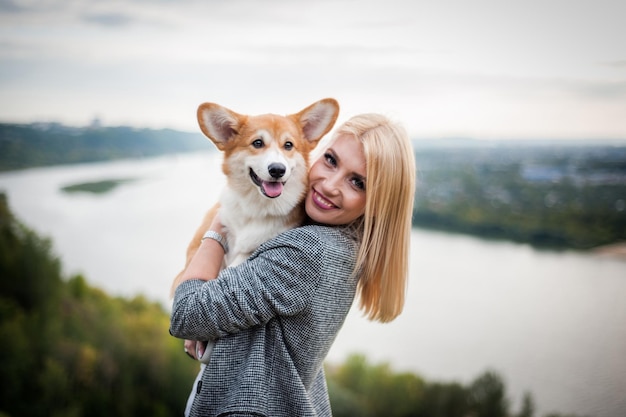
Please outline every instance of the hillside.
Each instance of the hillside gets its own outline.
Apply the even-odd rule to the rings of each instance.
[[[626,241],[626,145],[555,143],[477,143],[458,142],[451,146],[428,147],[416,141],[415,147],[418,170],[418,185],[414,215],[414,226],[476,235],[484,238],[501,239],[531,244],[536,247],[559,249],[586,249]]]
[[[179,415],[184,406],[189,387],[197,371],[197,365],[182,353],[182,342],[169,336],[169,316],[163,307],[140,296],[130,299],[112,297],[100,290],[89,286],[83,276],[62,277],[60,262],[53,252],[51,242],[40,237],[19,222],[9,210],[5,196],[0,194],[0,347],[0,380],[4,381],[0,396],[0,416],[168,416]]]
[[[100,161],[124,158],[134,158],[155,156],[170,153],[214,149],[213,145],[200,133],[190,133],[167,129],[139,129],[128,127],[70,127],[53,123],[35,123],[31,124],[0,124],[0,172],[42,166]]]

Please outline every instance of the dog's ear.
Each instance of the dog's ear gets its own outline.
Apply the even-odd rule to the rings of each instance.
[[[218,149],[223,150],[226,143],[239,133],[240,126],[244,123],[245,116],[241,115],[215,103],[203,103],[198,107],[197,114],[198,123],[203,133],[214,142]]]
[[[306,140],[314,144],[318,142],[322,137],[332,129],[337,119],[339,112],[339,104],[335,99],[327,98],[314,103],[298,113],[291,115],[301,127]]]

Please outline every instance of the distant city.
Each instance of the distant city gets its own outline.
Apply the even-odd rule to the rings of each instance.
[[[626,145],[596,144],[592,142],[501,142],[478,145],[475,141],[457,141],[455,146],[421,146],[418,141],[415,146],[419,177],[414,223],[419,226],[474,234],[490,238],[505,239],[532,244],[537,247],[589,249],[601,245],[626,241]]]

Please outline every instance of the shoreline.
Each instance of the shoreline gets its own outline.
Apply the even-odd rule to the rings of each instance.
[[[591,250],[592,252],[598,255],[603,256],[615,258],[626,261],[626,242],[616,242],[618,243],[609,244],[597,247]]]

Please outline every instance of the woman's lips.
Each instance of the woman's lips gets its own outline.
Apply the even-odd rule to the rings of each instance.
[[[328,210],[336,208],[336,206],[331,202],[324,197],[314,189],[313,188],[312,198],[313,202],[319,207],[324,210]]]

